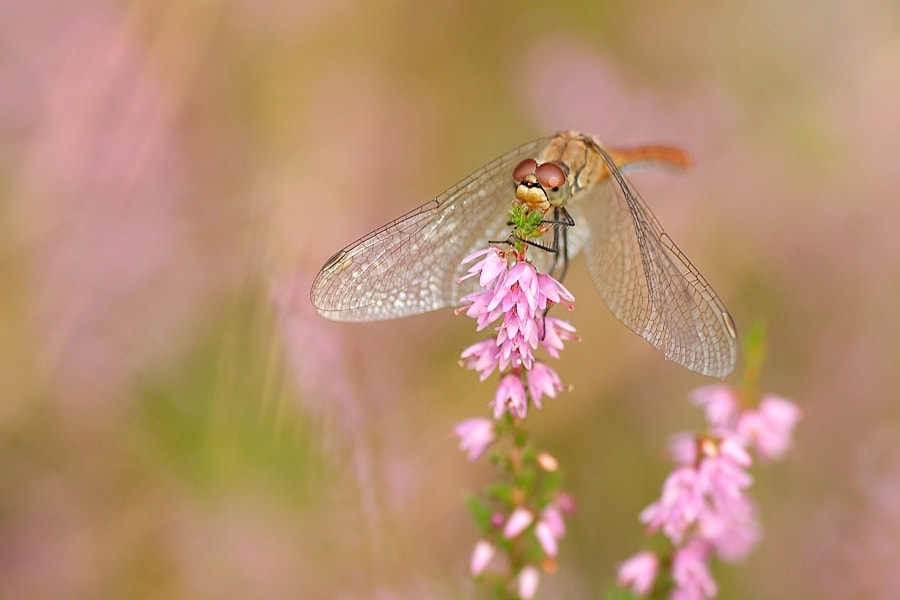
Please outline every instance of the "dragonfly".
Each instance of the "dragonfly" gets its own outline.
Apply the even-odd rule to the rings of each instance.
[[[366,322],[406,317],[462,304],[463,297],[477,290],[478,278],[461,279],[468,270],[462,259],[481,249],[515,242],[508,211],[515,202],[545,213],[544,227],[553,241],[532,243],[539,248],[528,256],[539,272],[565,273],[569,260],[582,252],[592,281],[607,307],[619,321],[685,369],[721,379],[733,371],[739,352],[735,322],[717,293],[664,230],[626,175],[650,167],[686,168],[691,161],[683,151],[669,146],[607,147],[591,135],[569,130],[527,142],[491,161],[428,202],[373,231],[335,253],[324,264],[311,287],[310,300],[322,316],[337,321]]]

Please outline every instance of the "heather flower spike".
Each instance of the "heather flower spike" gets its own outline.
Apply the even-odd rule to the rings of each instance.
[[[574,297],[564,286],[549,275],[541,273],[526,258],[529,246],[523,242],[507,248],[492,247],[472,254],[463,261],[468,266],[461,280],[477,279],[480,288],[464,297],[464,306],[457,310],[476,320],[477,331],[490,331],[493,335],[466,348],[461,355],[460,364],[477,372],[483,382],[497,372],[498,382],[488,406],[493,418],[477,417],[462,422],[453,429],[462,448],[473,461],[492,448],[495,463],[501,467],[502,482],[492,486],[484,499],[472,500],[473,514],[481,525],[484,538],[477,543],[470,562],[470,571],[482,581],[491,581],[509,597],[532,598],[536,596],[541,569],[553,573],[561,539],[566,531],[562,516],[573,508],[569,497],[557,491],[559,481],[558,464],[550,453],[536,451],[529,446],[523,424],[531,408],[541,408],[544,398],[555,398],[566,389],[558,374],[549,364],[534,354],[542,348],[551,358],[558,358],[565,342],[578,339],[574,329],[569,323],[547,315],[547,310],[557,303],[573,309]],[[519,211],[509,216],[519,235],[540,234],[532,213]],[[498,552],[506,555],[506,561],[491,561]],[[499,566],[496,572],[489,569],[491,563]],[[523,481],[534,482],[529,486],[522,486]]]
[[[754,464],[754,456],[767,460],[781,458],[790,446],[793,430],[801,415],[797,406],[784,398],[756,393],[756,378],[760,371],[761,351],[751,345],[746,352],[749,364],[743,389],[738,390],[722,384],[701,388],[691,394],[692,403],[704,409],[707,422],[705,431],[674,436],[669,450],[676,466],[664,483],[661,497],[640,513],[640,521],[646,525],[648,534],[660,534],[669,541],[668,550],[657,554],[646,550],[619,565],[618,584],[639,597],[652,594],[679,600],[700,600],[717,597],[719,587],[711,575],[710,564],[715,558],[725,562],[741,561],[756,546],[761,536],[757,508],[749,494],[753,479],[747,470]]]
[[[463,259],[466,264],[477,260],[462,279],[478,277],[483,287],[465,297],[462,311],[477,321],[477,330],[482,331],[494,324],[495,337],[483,340],[468,347],[461,355],[461,364],[478,372],[481,380],[486,380],[495,370],[503,374],[491,405],[496,419],[507,413],[521,419],[527,416],[529,401],[540,409],[542,397],[554,397],[564,389],[558,374],[546,363],[535,359],[534,350],[543,346],[551,356],[558,357],[564,341],[578,339],[572,326],[564,321],[546,316],[546,310],[555,304],[564,303],[571,308],[575,298],[564,286],[549,275],[541,273],[519,253],[493,247],[477,252]]]

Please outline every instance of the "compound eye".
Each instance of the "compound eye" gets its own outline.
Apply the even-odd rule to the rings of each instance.
[[[513,172],[513,178],[516,183],[520,183],[529,175],[534,174],[537,167],[537,162],[532,158],[528,158],[521,161],[516,167]]]
[[[561,166],[552,162],[548,162],[538,166],[535,171],[535,175],[542,187],[546,190],[559,188],[565,184],[567,177],[565,172]]]

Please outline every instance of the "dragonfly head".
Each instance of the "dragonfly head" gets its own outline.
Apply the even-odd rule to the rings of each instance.
[[[546,211],[553,207],[563,206],[570,194],[570,186],[568,180],[569,169],[565,164],[556,162],[538,163],[534,158],[528,158],[521,161],[513,171],[513,179],[516,185],[516,195],[519,200],[533,210],[538,209]]]

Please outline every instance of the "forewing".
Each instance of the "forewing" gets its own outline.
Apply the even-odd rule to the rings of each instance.
[[[734,369],[738,351],[735,325],[725,306],[708,283],[664,231],[639,195],[602,150],[598,148],[613,176],[584,191],[578,203],[590,230],[584,249],[590,274],[605,303],[619,320],[658,349],[663,350],[667,358],[690,370],[713,377],[724,377]]]
[[[489,241],[505,241],[509,234],[508,211],[515,197],[511,171],[523,158],[536,155],[537,151],[547,144],[550,138],[541,138],[518,147],[482,167],[434,199],[376,230],[343,249],[326,262],[312,286],[311,301],[320,314],[330,319],[344,321],[373,321],[405,317],[459,304],[462,297],[476,288],[478,278],[471,278],[461,283],[456,282],[467,270],[459,264],[463,258],[479,249],[488,247]]]

